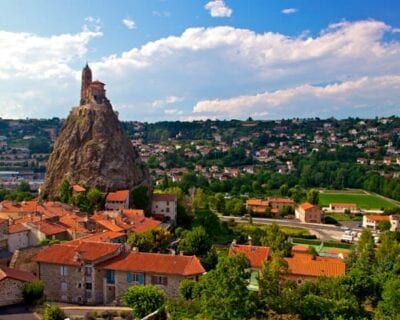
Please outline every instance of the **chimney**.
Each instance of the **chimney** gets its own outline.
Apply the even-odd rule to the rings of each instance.
[[[138,247],[132,247],[131,251],[134,252],[139,252]]]
[[[183,250],[182,252],[181,250],[179,253],[180,256],[183,256],[184,254]]]
[[[236,245],[237,244],[237,240],[235,239],[232,240],[232,245]]]

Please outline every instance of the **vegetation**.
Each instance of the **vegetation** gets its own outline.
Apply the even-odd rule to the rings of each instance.
[[[36,280],[37,281],[28,282],[24,285],[22,295],[23,293],[24,304],[30,306],[34,306],[38,305],[42,303],[44,299],[44,285],[42,281]]]
[[[162,307],[165,301],[165,294],[163,290],[152,285],[144,285],[140,286],[132,286],[128,288],[125,292],[123,297],[123,301],[125,304],[133,309],[133,315],[137,318],[142,318],[147,315],[157,310]]]
[[[43,320],[64,320],[66,317],[66,315],[62,309],[56,305],[47,305],[44,309],[43,316]]]

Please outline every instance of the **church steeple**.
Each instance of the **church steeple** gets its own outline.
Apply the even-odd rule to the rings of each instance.
[[[92,82],[92,72],[87,62],[86,64],[82,71],[81,91],[81,94],[80,105],[84,105],[84,104],[88,103],[88,93],[90,85]]]

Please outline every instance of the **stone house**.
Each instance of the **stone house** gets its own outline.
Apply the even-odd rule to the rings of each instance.
[[[90,242],[75,240],[65,244],[53,245],[39,252],[33,259],[38,265],[37,275],[45,283],[45,294],[54,301],[78,303],[100,304],[103,303],[103,280],[105,272],[96,268],[101,263],[120,254],[124,249],[124,245],[118,244],[99,242]]]
[[[20,249],[29,247],[29,236],[30,230],[22,224],[10,224],[8,227],[8,250],[13,253],[15,251]]]
[[[116,210],[125,209],[129,208],[130,200],[130,194],[129,190],[118,190],[120,191],[111,192],[107,194],[106,198],[105,209],[108,210]]]
[[[296,208],[295,213],[296,218],[300,220],[301,222],[306,223],[321,223],[321,211],[319,207],[310,203],[306,202],[301,204]]]
[[[203,274],[205,270],[196,256],[189,256],[153,253],[148,253],[133,251],[121,255],[102,264],[100,268],[106,271],[106,276],[104,279],[104,302],[109,303],[116,301],[118,302],[127,288],[133,285],[137,285],[152,284],[162,289],[170,296],[177,296],[180,282],[185,279],[191,279],[197,281],[199,276]]]
[[[0,306],[4,306],[21,303],[23,302],[23,296],[22,294],[25,283],[35,280],[35,276],[29,272],[23,271],[1,266],[0,269]]]
[[[152,197],[152,215],[155,217],[159,217],[162,219],[166,219],[172,221],[176,221],[177,209],[177,196],[174,194],[159,194],[155,193]]]
[[[0,250],[2,250],[7,249],[8,245],[8,220],[6,219],[0,219]]]

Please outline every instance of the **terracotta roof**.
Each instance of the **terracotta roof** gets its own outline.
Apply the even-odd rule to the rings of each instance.
[[[166,274],[174,274],[186,276],[193,275],[203,274],[205,270],[196,256],[186,256],[166,254],[154,253],[130,252],[119,256],[101,265],[103,269],[127,271],[132,271],[153,273]]]
[[[9,221],[6,219],[0,219],[0,224],[6,223]]]
[[[32,224],[39,230],[40,230],[40,232],[48,236],[59,234],[67,231],[68,230],[64,227],[60,225],[53,224],[43,221],[41,222],[36,222]]]
[[[262,246],[244,245],[232,244],[231,245],[229,249],[229,255],[233,255],[243,253],[248,259],[252,268],[261,268],[264,261],[268,260],[268,259],[271,254],[272,253],[271,248]]]
[[[85,188],[77,184],[76,184],[72,186],[73,191],[78,193],[83,192],[87,191],[86,190]]]
[[[314,260],[312,255],[304,253],[294,253],[292,257],[286,258],[284,259],[287,261],[289,269],[291,275],[295,275],[313,277],[318,277],[322,276],[333,277],[343,275],[345,274],[345,264],[342,260],[334,258],[327,257],[323,257],[317,256]]]
[[[247,200],[246,201],[246,205],[253,206],[268,206],[269,204],[270,203],[266,200],[258,199],[249,199]]]
[[[357,204],[353,203],[330,203],[330,206],[336,207],[347,208],[352,208],[356,209],[357,208]]]
[[[177,201],[177,197],[176,194],[170,194],[154,193],[152,199],[154,201],[169,201],[174,202],[172,201]]]
[[[84,233],[89,231],[84,227],[84,218],[78,216],[73,214],[66,214],[68,215],[61,216],[59,220],[59,223],[63,225],[72,231]]]
[[[287,198],[269,198],[268,200],[270,204],[272,202],[279,203],[294,204],[294,200]]]
[[[296,245],[294,246],[293,246],[291,250],[293,251],[291,252],[304,252],[302,253],[308,252],[309,248],[308,246],[300,245]]]
[[[106,243],[102,242],[95,242],[80,240],[82,241],[77,240],[63,244],[59,244],[53,245],[39,252],[32,260],[37,262],[44,263],[66,265],[72,265],[76,266],[80,265],[80,260],[92,262],[111,255],[122,249],[123,245],[119,244]]]
[[[117,225],[111,221],[107,220],[96,220],[97,223],[106,229],[112,231],[120,232],[124,230],[124,229]]]
[[[123,202],[127,200],[129,196],[129,190],[121,190],[117,191],[108,193],[107,198],[106,196],[106,201],[111,202],[111,201],[116,202]]]
[[[318,207],[310,203],[306,202],[301,204],[300,203],[299,207],[304,210],[308,210],[316,207]]]
[[[29,229],[22,224],[20,223],[15,223],[17,224],[12,224],[8,226],[8,230],[9,234],[13,234],[16,233],[29,231]]]
[[[32,273],[7,267],[3,266],[0,266],[0,282],[4,279],[9,278],[25,282],[29,282],[34,280],[36,279],[34,275]]]
[[[390,221],[390,216],[384,215],[366,215],[366,219],[368,220],[377,221]]]
[[[111,242],[111,240],[116,239],[123,237],[126,237],[126,234],[123,232],[110,231],[106,231],[104,232],[100,232],[81,238],[81,240],[95,242]]]

